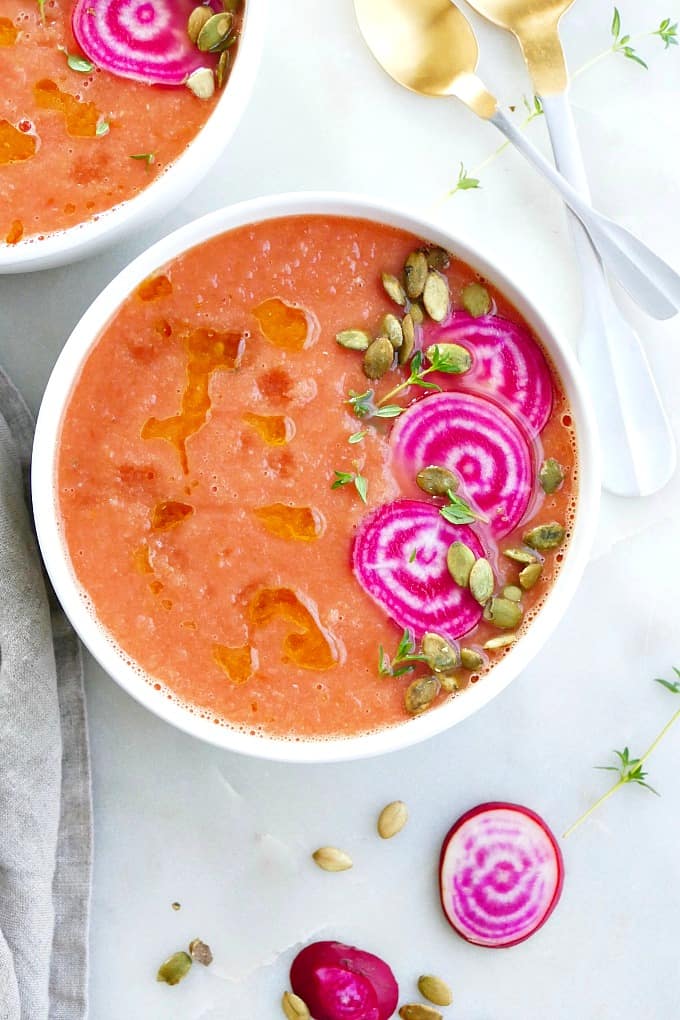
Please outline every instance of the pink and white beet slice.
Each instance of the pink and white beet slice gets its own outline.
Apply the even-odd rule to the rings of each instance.
[[[481,617],[482,609],[467,589],[459,586],[452,579],[447,566],[446,556],[450,545],[456,541],[465,542],[477,558],[485,555],[480,541],[469,525],[452,525],[442,517],[437,506],[417,500],[401,499],[379,506],[361,522],[352,550],[352,563],[355,576],[368,595],[402,628],[410,628],[419,640],[427,630],[455,640],[473,629]]]
[[[524,326],[495,315],[488,315],[475,318],[463,311],[457,311],[444,326],[428,325],[424,327],[424,347],[434,344],[455,343],[465,347],[472,356],[472,367],[463,375],[433,374],[430,378],[441,386],[444,391],[457,390],[477,392],[493,396],[534,436],[543,429],[551,413],[553,401],[553,384],[549,367],[540,347]]]
[[[535,472],[533,451],[528,437],[508,414],[494,403],[476,394],[456,392],[445,392],[426,396],[415,402],[397,419],[390,436],[395,465],[413,478],[424,468],[431,465],[447,468],[460,478],[460,494],[488,519],[490,530],[495,539],[501,538],[515,528],[526,512],[533,490]]]
[[[190,39],[187,32],[188,17],[196,5],[195,0],[76,0],[72,15],[72,27],[75,38],[85,55],[99,68],[119,76],[151,84],[175,86],[184,84],[191,73],[201,67],[213,67],[217,59],[214,55],[200,52]],[[217,12],[223,8],[220,4],[212,8]]]
[[[530,937],[546,922],[560,898],[563,882],[563,859],[557,842],[548,825],[536,814],[524,806],[494,801],[477,806],[459,818],[444,840],[440,860],[440,891],[442,907],[449,923],[464,940],[481,946],[503,948],[513,946]]]
[[[299,953],[293,962],[290,975],[292,989],[306,1004],[314,1020],[388,1020],[395,1012],[398,1002],[398,986],[390,967],[375,955],[341,943],[324,941],[309,945]]]

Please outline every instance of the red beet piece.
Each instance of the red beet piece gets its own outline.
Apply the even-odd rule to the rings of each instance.
[[[393,1015],[398,1003],[398,985],[388,965],[374,955],[344,944],[326,941],[315,943],[303,949],[293,961],[290,977],[292,990],[305,1001],[314,1020],[386,1020]]]

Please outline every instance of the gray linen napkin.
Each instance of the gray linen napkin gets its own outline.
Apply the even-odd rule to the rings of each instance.
[[[6,376],[0,370],[0,1020],[82,1020],[87,1014],[87,950],[92,848],[90,773],[81,654],[78,640],[56,602],[48,598],[27,504],[27,481],[33,430],[30,412]]]

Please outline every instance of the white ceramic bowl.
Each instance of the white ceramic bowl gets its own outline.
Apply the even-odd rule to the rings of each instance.
[[[541,647],[563,615],[576,589],[589,556],[597,514],[600,486],[595,423],[577,364],[567,346],[553,333],[531,303],[494,264],[478,252],[435,225],[403,211],[375,201],[334,193],[297,194],[259,198],[218,211],[191,223],[154,245],[123,270],[106,288],[81,319],[63,349],[47,386],[37,422],[32,471],[33,498],[37,532],[45,563],[57,595],[78,634],[100,664],[127,692],[157,715],[186,732],[224,748],[259,757],[294,762],[321,762],[351,759],[383,753],[410,745],[451,727],[482,707],[513,681]],[[303,213],[335,214],[359,217],[398,227],[450,249],[499,287],[507,295],[543,341],[561,375],[573,412],[579,451],[579,496],[572,536],[561,571],[540,612],[524,636],[482,681],[436,709],[393,727],[347,739],[295,742],[244,734],[193,715],[157,692],[134,671],[89,611],[73,572],[59,525],[55,480],[61,418],[71,389],[94,342],[130,291],[159,267],[182,252],[218,234],[249,223]]]
[[[29,236],[15,245],[0,244],[0,275],[27,272],[64,265],[90,255],[130,234],[144,224],[158,218],[180,203],[196,186],[222,155],[239,122],[248,102],[258,73],[263,45],[266,20],[266,0],[247,0],[238,54],[228,81],[208,120],[180,157],[152,183],[133,198],[87,221],[63,231],[49,233],[41,241]]]

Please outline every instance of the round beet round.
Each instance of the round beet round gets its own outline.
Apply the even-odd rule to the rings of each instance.
[[[386,1020],[393,1015],[398,1003],[398,986],[389,966],[374,955],[341,943],[325,941],[311,944],[301,951],[293,962],[290,973],[291,987],[306,1003],[314,1020]]]
[[[563,883],[563,860],[557,841],[546,823],[534,812],[520,805],[494,802],[480,805],[460,817],[445,838],[440,856],[440,891],[442,907],[449,923],[462,938],[477,945],[496,948],[510,947],[527,939],[543,925],[554,909],[560,897]]]

